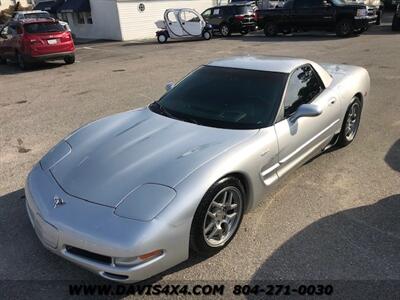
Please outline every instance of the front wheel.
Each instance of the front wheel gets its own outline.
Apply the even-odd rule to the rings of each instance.
[[[66,64],[71,64],[75,63],[75,56],[73,55],[68,55],[70,56],[66,56],[65,55],[64,60]]]
[[[229,26],[226,24],[222,24],[220,27],[220,32],[223,37],[228,37],[231,33]]]
[[[243,186],[237,178],[231,177],[226,177],[217,182],[207,191],[196,210],[192,224],[190,238],[190,249],[202,257],[212,256],[228,245],[235,235],[241,223],[244,210],[245,198],[245,194]]]
[[[278,33],[278,25],[273,22],[269,22],[265,24],[264,29],[264,34],[269,37],[273,37],[277,35]]]
[[[337,36],[343,37],[347,37],[351,35],[354,31],[353,30],[353,24],[351,20],[349,19],[341,19],[343,20],[339,20],[336,25],[336,32]]]
[[[358,131],[359,126],[361,118],[362,106],[360,99],[356,95],[352,101],[347,110],[342,126],[337,145],[340,147],[348,146],[355,138]]]
[[[392,31],[399,31],[400,29],[400,18],[398,16],[394,15],[393,17],[392,24]]]
[[[202,33],[204,39],[206,40],[210,40],[212,36],[211,32],[207,30],[208,31],[204,31],[203,34]]]

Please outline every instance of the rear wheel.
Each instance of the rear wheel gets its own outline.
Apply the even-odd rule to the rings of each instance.
[[[29,64],[28,64],[23,56],[19,53],[17,53],[17,63],[20,69],[23,70],[27,70],[29,68]]]
[[[339,147],[343,147],[349,145],[354,139],[358,131],[359,126],[361,118],[362,106],[360,99],[356,95],[352,101],[348,108],[343,122],[342,127],[337,144]]]
[[[70,56],[66,56],[65,55],[64,60],[66,64],[71,64],[75,63],[75,55],[68,55]]]
[[[341,19],[343,20],[339,20],[336,25],[336,32],[337,36],[344,37],[350,36],[354,31],[353,29],[353,25],[352,20],[348,19]]]
[[[206,40],[210,40],[212,36],[211,32],[207,30],[208,31],[204,31],[203,34],[202,33],[204,39]]]
[[[225,177],[214,184],[207,192],[204,196],[197,209],[192,224],[190,238],[190,248],[201,256],[205,257],[210,256],[215,254],[228,245],[235,235],[239,227],[242,220],[244,209],[245,194],[243,186],[237,178],[231,177]]]
[[[228,24],[223,24],[221,25],[220,26],[220,32],[223,37],[227,37],[231,34],[230,27],[229,28]]]
[[[272,22],[267,22],[264,27],[264,34],[269,37],[273,37],[277,35],[278,33],[278,27],[276,23]]]
[[[392,30],[395,31],[399,31],[400,29],[400,19],[396,14],[393,16],[392,25]]]
[[[381,24],[381,20],[383,12],[382,11],[378,11],[377,16],[376,22],[375,23],[376,25],[380,25]]]
[[[158,43],[162,44],[166,42],[168,38],[167,37],[165,34],[159,34],[157,37]]]

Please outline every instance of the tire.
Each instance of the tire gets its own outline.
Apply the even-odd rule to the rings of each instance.
[[[352,101],[348,108],[344,118],[340,134],[338,139],[337,146],[340,147],[344,147],[352,143],[355,138],[357,134],[361,118],[362,108],[362,104],[359,97],[355,96]],[[349,132],[349,128],[350,124],[352,124],[352,132]],[[352,115],[355,111],[352,109],[356,109],[356,116]]]
[[[159,34],[157,37],[157,39],[158,43],[162,44],[167,42],[168,38],[165,34]]]
[[[353,25],[352,20],[348,19],[341,19],[343,20],[339,20],[336,24],[336,35],[340,37],[347,37],[354,33]]]
[[[272,22],[267,22],[264,27],[264,32],[265,36],[272,37],[276,36],[278,33],[278,27],[276,23]]]
[[[204,31],[202,35],[205,40],[210,40],[212,36],[212,33],[211,32],[207,30],[208,31]]]
[[[394,15],[393,17],[392,24],[392,31],[399,31],[400,29],[400,18],[398,16]]]
[[[64,60],[66,64],[71,64],[75,63],[75,55],[68,55],[70,56],[66,56],[65,55]]]
[[[375,24],[377,25],[381,25],[382,12],[378,11],[377,18]]]
[[[211,186],[202,199],[195,213],[192,223],[190,237],[190,250],[199,256],[204,257],[208,257],[217,253],[229,244],[234,237],[242,221],[245,204],[245,192],[242,183],[236,177],[225,177]]]
[[[20,69],[24,71],[29,69],[29,65],[24,58],[20,53],[17,53],[16,56],[17,63]]]
[[[223,37],[227,37],[231,35],[231,30],[229,26],[227,25],[229,24],[224,23],[222,25],[221,23],[219,30],[221,34]]]

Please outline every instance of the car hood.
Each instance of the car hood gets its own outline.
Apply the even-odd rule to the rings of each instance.
[[[50,151],[45,161],[58,161],[48,168],[61,187],[68,193],[79,198],[107,206],[116,207],[121,200],[132,191],[146,183],[155,183],[174,187],[187,176],[207,162],[253,135],[258,130],[236,130],[213,128],[176,120],[152,112],[147,108],[119,114],[102,119],[86,125],[65,139],[71,149],[59,160],[50,156],[58,151]]]

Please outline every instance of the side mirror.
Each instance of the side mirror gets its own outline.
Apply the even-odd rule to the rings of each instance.
[[[172,82],[170,82],[166,84],[165,89],[167,92],[168,92],[174,88],[174,83]]]
[[[289,118],[289,121],[293,123],[298,119],[302,117],[312,117],[320,115],[322,113],[322,109],[318,106],[313,104],[304,104],[300,105],[293,115]]]

